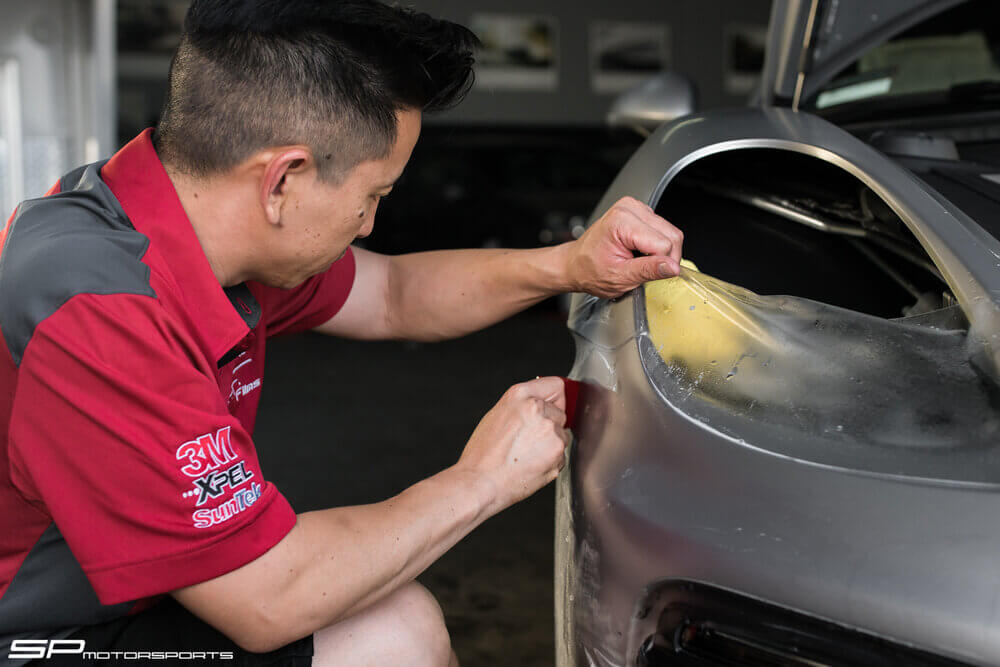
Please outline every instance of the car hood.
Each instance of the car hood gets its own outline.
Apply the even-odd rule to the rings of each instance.
[[[966,0],[774,0],[770,19],[764,66],[756,101],[766,106],[790,106],[796,109],[800,101],[808,99],[841,70],[866,51],[910,27]]]

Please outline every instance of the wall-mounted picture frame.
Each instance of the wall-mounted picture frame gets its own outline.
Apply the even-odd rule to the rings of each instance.
[[[551,16],[479,13],[471,16],[469,28],[478,35],[484,46],[476,54],[476,87],[490,90],[525,91],[553,91],[558,89],[559,59],[558,21]]]
[[[672,50],[670,25],[662,22],[612,21],[601,20],[590,23],[589,34],[590,79],[592,90],[599,94],[616,94],[629,89],[651,76],[670,68]]]

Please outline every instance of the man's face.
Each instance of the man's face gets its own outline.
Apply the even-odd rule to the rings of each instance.
[[[329,268],[332,263],[341,257],[354,239],[367,237],[372,231],[375,215],[380,198],[387,195],[408,161],[420,133],[421,111],[409,109],[397,112],[397,138],[390,154],[387,158],[363,161],[338,183],[327,183],[318,179],[313,169],[309,178],[300,180],[303,186],[288,190],[288,199],[282,208],[281,223],[274,236],[278,248],[272,248],[264,282],[281,287],[292,287]]]

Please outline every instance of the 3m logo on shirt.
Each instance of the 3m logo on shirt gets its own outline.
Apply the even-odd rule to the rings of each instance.
[[[179,461],[188,461],[185,465],[181,467],[181,472],[191,477],[197,477],[221,467],[237,458],[231,447],[230,426],[218,429],[215,434],[209,433],[199,436],[194,440],[186,442],[178,447],[175,458]]]

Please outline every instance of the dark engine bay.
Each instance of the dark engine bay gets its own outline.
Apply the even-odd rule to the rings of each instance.
[[[701,271],[761,294],[784,294],[798,296],[886,318],[920,315],[953,305],[954,299],[930,259],[897,215],[873,191],[850,173],[812,156],[776,149],[741,149],[707,157],[684,169],[668,186],[656,211],[685,232],[685,256],[695,262]]]

